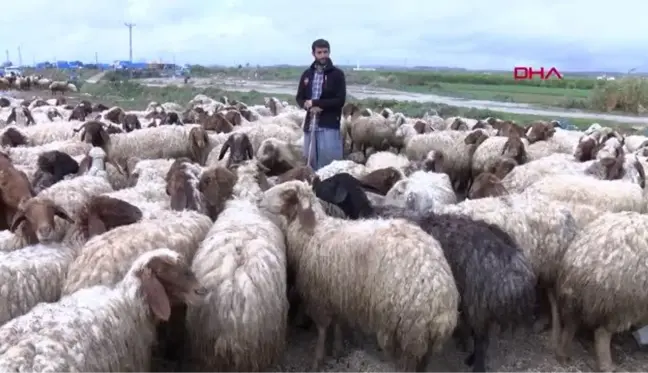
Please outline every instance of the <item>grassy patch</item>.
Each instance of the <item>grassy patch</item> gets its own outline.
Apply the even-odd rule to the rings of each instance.
[[[564,74],[564,79],[514,81],[512,73],[504,72],[483,73],[475,72],[440,72],[419,70],[401,71],[378,70],[374,71],[356,71],[346,68],[345,72],[348,84],[387,88],[420,93],[432,93],[447,96],[472,99],[535,104],[539,105],[602,112],[634,113],[643,114],[648,106],[648,85],[643,77],[630,76],[612,81],[597,80],[596,77]],[[208,76],[229,77],[252,80],[297,81],[306,66],[263,67],[209,68],[201,66],[193,66],[191,76],[204,77]]]

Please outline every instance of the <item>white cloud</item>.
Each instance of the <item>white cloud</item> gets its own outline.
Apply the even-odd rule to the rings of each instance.
[[[331,42],[333,60],[339,64],[360,62],[364,64],[403,64],[507,69],[522,62],[534,65],[557,66],[563,69],[627,69],[640,66],[640,70],[648,70],[648,61],[644,60],[641,46],[648,44],[648,24],[643,20],[647,4],[638,0],[618,0],[611,6],[583,0],[564,2],[553,0],[522,2],[510,0],[468,0],[444,2],[419,0],[361,0],[351,1],[331,0],[321,3],[292,0],[263,1],[259,0],[227,0],[213,1],[183,0],[94,0],[87,3],[69,0],[24,0],[5,4],[0,15],[0,44],[9,49],[11,59],[17,62],[17,47],[21,45],[23,62],[59,59],[93,61],[95,51],[104,62],[128,58],[128,31],[123,22],[134,22],[133,49],[135,59],[153,60],[159,58],[169,61],[175,56],[177,62],[232,64],[306,64],[310,62],[310,43],[317,38],[325,38]]]

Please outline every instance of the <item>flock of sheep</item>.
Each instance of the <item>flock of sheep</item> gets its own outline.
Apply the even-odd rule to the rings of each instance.
[[[344,335],[350,330],[375,339],[382,352],[402,371],[424,371],[431,356],[441,351],[454,335],[467,353],[466,363],[475,371],[486,371],[489,340],[502,328],[551,327],[551,346],[561,364],[569,359],[571,342],[580,326],[594,332],[595,355],[599,370],[612,371],[611,336],[648,323],[648,220],[644,187],[648,137],[623,135],[595,124],[585,132],[562,130],[551,122],[535,122],[525,126],[491,117],[485,120],[429,115],[416,119],[384,109],[378,113],[347,103],[342,114],[347,159],[334,162],[315,172],[306,165],[302,150],[304,111],[272,97],[256,106],[198,95],[185,108],[173,103],[151,103],[145,111],[129,111],[86,101],[71,105],[63,98],[21,100],[1,98],[0,168],[0,371],[150,371],[155,355],[171,362],[177,371],[262,371],[274,368],[285,356],[289,325],[315,326],[318,335],[311,368],[317,371],[327,359],[327,330],[333,330],[333,353],[339,356]]]
[[[68,92],[77,92],[77,88],[76,85],[68,81],[54,81],[39,75],[20,76],[12,72],[9,76],[0,77],[0,91],[19,90],[23,91],[32,90],[50,90],[52,94]]]

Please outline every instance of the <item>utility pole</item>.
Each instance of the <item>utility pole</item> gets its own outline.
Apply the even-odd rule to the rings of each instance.
[[[132,65],[133,60],[132,49],[132,28],[137,25],[133,24],[135,23],[125,23],[125,26],[129,28],[129,61]]]
[[[19,65],[17,66],[22,67],[22,61],[21,48],[19,45],[17,49],[18,51],[18,59]]]
[[[95,52],[95,64],[98,66],[99,65],[98,60],[98,52]]]
[[[10,61],[9,56],[9,51],[8,49],[5,51],[6,55],[6,62],[9,62]]]

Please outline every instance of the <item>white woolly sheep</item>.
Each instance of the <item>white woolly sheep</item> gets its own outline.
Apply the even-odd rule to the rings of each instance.
[[[97,286],[81,290],[54,303],[40,303],[28,313],[12,320],[0,328],[0,370],[5,372],[20,371],[150,371],[150,354],[155,341],[155,325],[160,320],[169,320],[172,305],[180,303],[194,303],[207,293],[198,283],[182,257],[169,249],[158,249],[144,254],[128,265],[126,276],[115,286]],[[85,353],[71,353],[78,350]]]
[[[92,238],[82,247],[79,255],[70,266],[63,290],[63,294],[70,294],[80,289],[96,285],[114,285],[126,272],[130,263],[141,254],[159,247],[167,247],[184,255],[190,261],[199,244],[204,238],[211,225],[211,220],[205,215],[192,211],[173,212],[168,211],[155,219],[144,219],[136,223],[119,227],[103,234]]]
[[[420,171],[416,171],[407,178],[399,181],[386,193],[384,204],[410,209],[419,212],[431,211],[437,209],[443,205],[457,203],[457,198],[453,190],[449,177],[445,174]]]
[[[646,202],[643,196],[643,190],[639,185],[620,180],[600,180],[592,177],[576,175],[557,175],[546,177],[528,187],[524,192],[534,196],[542,195],[556,201],[562,201],[568,203],[572,203],[590,205],[602,211],[616,212],[627,211],[633,211],[641,213],[646,211]]]
[[[0,254],[0,280],[3,285],[0,291],[0,325],[16,317],[26,313],[37,304],[43,302],[56,302],[60,297],[61,291],[68,266],[76,255],[76,250],[70,247],[58,245],[53,246],[37,244],[14,251]]]
[[[296,289],[309,315],[317,325],[318,339],[313,366],[314,370],[323,362],[327,328],[336,317],[345,320],[376,336],[380,347],[398,358],[400,367],[409,371],[424,371],[430,353],[439,351],[457,326],[459,297],[451,271],[438,242],[418,227],[399,219],[372,219],[351,221],[327,217],[308,184],[298,181],[289,181],[267,190],[259,206],[280,225],[286,237],[288,264],[296,270]],[[336,324],[335,345],[337,352],[341,346],[340,326]],[[375,244],[374,237],[381,237],[380,244]]]
[[[187,315],[188,340],[187,353],[191,355],[191,370],[228,371],[263,371],[279,361],[284,350],[288,310],[285,248],[283,232],[249,201],[234,199],[228,202],[196,252],[192,268],[198,279],[210,292],[205,302],[198,306],[188,308]]]
[[[645,215],[635,212],[621,212],[604,214],[584,228],[573,241],[564,254],[556,284],[561,320],[564,326],[556,347],[557,359],[561,362],[566,362],[569,348],[578,327],[583,325],[594,329],[595,352],[599,370],[603,372],[615,371],[610,349],[612,335],[628,330],[631,326],[645,324],[648,319],[647,298],[645,290],[648,286],[648,261],[645,234],[648,230],[648,219]]]

